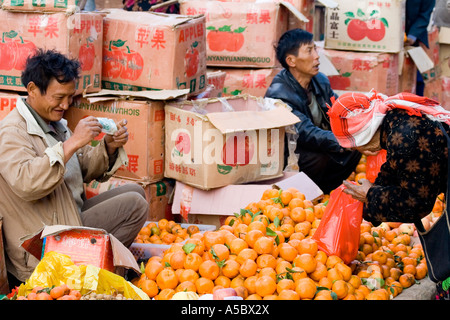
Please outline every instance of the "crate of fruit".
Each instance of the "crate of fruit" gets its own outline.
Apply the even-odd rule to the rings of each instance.
[[[146,260],[153,256],[163,256],[164,251],[170,248],[173,243],[184,243],[193,234],[198,232],[203,233],[207,231],[214,231],[217,227],[214,225],[177,223],[164,219],[157,222],[147,221],[139,233],[135,241],[129,248],[136,260]]]

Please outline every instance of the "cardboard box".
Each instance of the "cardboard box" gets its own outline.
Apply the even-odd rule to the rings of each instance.
[[[381,1],[361,0],[357,1],[339,0],[334,0],[339,5],[335,8],[327,7],[326,12],[325,39],[325,48],[332,49],[372,52],[387,52],[396,53],[401,51],[404,44],[405,4],[406,0],[387,0]]]
[[[144,91],[140,94],[136,92],[103,90],[97,94],[86,95],[85,98],[77,97],[72,105],[65,113],[64,117],[68,122],[69,129],[73,130],[81,118],[88,115],[110,118],[118,122],[126,118],[129,135],[128,141],[124,148],[128,156],[128,166],[119,168],[114,176],[135,180],[143,180],[149,183],[160,181],[164,176],[164,121],[165,115],[164,108],[165,100],[182,96],[188,93],[187,90],[163,91]],[[101,140],[105,134],[101,133],[95,140]]]
[[[428,33],[429,49],[422,43],[420,43],[420,46],[425,52],[433,63],[433,67],[429,70],[422,73],[422,76],[425,82],[427,82],[440,77],[441,73],[440,60],[439,53],[440,49],[439,38],[439,31],[437,27],[433,25]]]
[[[373,88],[379,92],[389,95],[393,95],[398,93],[399,85],[398,70],[399,72],[399,54],[374,52],[343,51],[339,50],[324,49],[318,48],[331,62],[338,71],[340,75],[334,76],[328,76],[333,90],[359,91],[368,92]]]
[[[1,120],[6,117],[6,115],[16,107],[16,103],[18,98],[23,96],[15,92],[12,92],[0,91],[0,120]]]
[[[441,26],[439,33],[439,64],[441,71],[441,75],[443,76],[450,77],[450,67],[449,63],[450,57],[450,28],[442,27]]]
[[[445,109],[450,111],[450,77],[446,76],[441,76],[441,87],[442,89],[441,104]]]
[[[155,256],[163,257],[165,251],[169,249],[173,245],[169,244],[161,244],[143,243],[139,243],[133,242],[131,246],[130,245],[130,250],[134,256],[137,261],[144,260],[148,260],[150,257]],[[216,225],[196,224],[184,223],[180,223],[180,227],[187,229],[190,225],[195,225],[199,228],[199,232],[203,233],[206,231],[212,231],[216,230]],[[153,221],[149,221],[144,224],[146,225]],[[186,242],[186,241],[181,242],[182,244]]]
[[[405,92],[416,93],[417,68],[414,62],[410,56],[404,52],[399,53],[399,71],[400,69],[399,75],[398,92]]]
[[[72,13],[79,9],[78,6],[81,0],[38,0],[40,1],[32,0],[3,0],[1,7],[4,10],[22,12],[59,12],[63,11],[65,12]]]
[[[220,69],[226,73],[226,75],[222,92],[222,96],[229,96],[242,94],[246,94],[264,98],[264,96],[273,79],[283,68],[263,68],[259,69],[227,68]]]
[[[225,71],[219,70],[207,69],[207,77],[208,85],[214,86],[213,87],[211,97],[221,97],[224,87],[224,85],[227,74]]]
[[[194,95],[206,90],[206,42],[205,17],[200,15],[195,16],[129,11],[118,9],[111,9],[104,19],[104,36],[102,88],[119,90],[190,89],[190,93]]]
[[[89,92],[98,92],[101,87],[102,57],[103,17],[100,13],[87,12],[71,14],[59,13],[46,14],[40,13],[19,13],[0,10],[0,21],[2,21],[3,39],[6,41],[0,44],[1,59],[0,68],[0,89],[18,91],[27,91],[21,81],[21,74],[25,66],[26,57],[37,48],[54,49],[73,58],[79,59],[82,64],[81,77],[77,83],[77,95],[85,90]]]
[[[249,203],[260,200],[264,191],[269,188],[275,187],[285,189],[292,187],[296,188],[301,192],[305,194],[306,199],[313,201],[324,195],[322,191],[304,172],[284,172],[282,177],[260,183],[237,185],[230,185],[212,190],[203,190],[189,186],[179,181],[176,182],[172,208],[173,214],[180,214],[187,223],[210,224],[215,225],[219,227],[223,224],[226,218],[240,212],[240,210],[246,207]]]
[[[90,264],[117,273],[124,270],[121,268],[132,269],[140,275],[140,269],[130,250],[123,245],[120,241],[111,234],[102,229],[77,226],[54,225],[50,226],[45,226],[35,234],[31,234],[22,238],[22,247],[39,260],[47,251],[55,251],[70,256],[73,263],[77,265],[84,264]]]
[[[10,292],[9,287],[6,265],[5,261],[5,257],[3,241],[3,219],[4,218],[0,217],[0,295],[3,294],[7,294]]]
[[[190,0],[180,0],[180,12],[187,15],[202,14],[206,15],[207,66],[224,67],[241,67],[262,68],[279,66],[275,53],[274,47],[280,36],[288,29],[288,14],[292,13],[299,19],[305,22],[309,21],[290,3],[273,1],[261,2],[233,2]]]
[[[157,221],[166,217],[167,207],[169,206],[169,202],[173,189],[173,184],[169,179],[164,179],[155,183],[148,183],[144,181],[137,181],[113,177],[106,182],[101,183],[95,180],[90,183],[85,185],[86,196],[88,199],[104,192],[123,185],[131,183],[139,184],[143,187],[149,206],[149,210],[147,220],[150,221]]]
[[[270,179],[282,175],[284,163],[284,143],[285,127],[300,121],[281,100],[266,99],[245,95],[238,96],[167,103],[165,107],[165,132],[166,136],[165,145],[166,154],[165,161],[165,177],[172,178],[202,189],[210,189],[232,184],[244,183]]]
[[[424,88],[424,92],[423,94],[424,96],[442,103],[443,99],[442,100],[443,94],[443,86],[442,82],[440,78],[436,78],[426,83]]]

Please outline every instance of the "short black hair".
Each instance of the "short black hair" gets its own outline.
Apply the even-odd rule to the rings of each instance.
[[[21,78],[23,85],[27,88],[28,83],[32,81],[39,89],[42,94],[45,94],[51,79],[54,78],[60,83],[66,83],[80,79],[80,62],[76,59],[70,59],[65,55],[55,50],[51,50],[37,49],[35,53],[27,58],[25,69],[22,73]]]
[[[290,69],[286,62],[287,55],[292,54],[296,56],[300,47],[305,44],[309,44],[313,42],[313,34],[309,32],[302,29],[297,28],[297,29],[288,30],[281,36],[275,49],[276,51],[276,55],[278,60],[285,69]]]

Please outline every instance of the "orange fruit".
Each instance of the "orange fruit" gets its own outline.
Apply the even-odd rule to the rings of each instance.
[[[205,248],[209,250],[214,244],[223,244],[225,243],[225,239],[222,233],[218,231],[205,231],[203,235],[203,242],[205,246]]]
[[[322,278],[318,281],[318,283],[319,287],[323,287],[329,289],[330,291],[332,287],[332,283],[333,283],[328,277],[324,277]]]
[[[228,259],[225,263],[221,270],[222,274],[227,277],[231,279],[235,278],[239,273],[240,265],[236,260],[232,259]]]
[[[288,243],[281,243],[279,246],[279,255],[285,260],[291,262],[297,257],[298,253],[297,249]]]
[[[348,288],[347,283],[343,280],[337,280],[333,282],[332,287],[332,291],[336,293],[338,299],[343,299],[348,293]]]
[[[295,284],[293,280],[291,279],[283,278],[285,279],[282,279],[277,282],[277,289],[276,289],[278,294],[285,290],[295,290]]]
[[[306,238],[302,240],[301,240],[297,246],[296,248],[297,248],[299,254],[307,253],[313,256],[314,256],[317,254],[318,250],[318,246],[315,240],[314,240],[310,238]]]
[[[236,255],[238,255],[240,251],[241,251],[246,248],[248,248],[248,246],[247,242],[243,239],[236,237],[238,238],[233,239],[230,244],[230,253]]]
[[[199,278],[199,274],[195,271],[191,269],[183,269],[178,275],[179,282],[191,281],[193,284]]]
[[[325,265],[321,262],[317,262],[315,270],[313,272],[309,273],[309,277],[315,281],[320,281],[320,279],[325,278],[327,277],[328,273],[328,271]]]
[[[314,300],[334,300],[338,298],[335,298],[335,293],[333,296],[333,292],[330,290],[321,290],[317,292],[314,298]]]
[[[213,245],[211,250],[213,250],[213,257],[219,261],[227,260],[230,254],[230,252],[228,248],[223,244],[219,243]]]
[[[199,277],[195,282],[196,290],[199,295],[210,293],[212,293],[214,286],[215,286],[213,280],[203,277]]]
[[[257,238],[256,240],[253,247],[256,252],[261,255],[262,254],[268,254],[272,252],[274,248],[274,240],[271,238],[264,236]]]
[[[290,214],[290,218],[296,223],[302,222],[306,220],[306,212],[304,208],[299,206],[300,207],[297,207],[291,208]]]
[[[269,276],[264,275],[259,277],[258,277],[255,283],[255,287],[256,293],[262,297],[269,296],[267,295],[272,295],[276,290],[276,282],[273,278]]]
[[[277,261],[275,257],[271,254],[261,254],[257,257],[256,261],[258,268],[263,269],[261,268],[269,267],[275,269],[277,264]]]
[[[256,274],[257,268],[258,268],[257,264],[254,260],[248,259],[241,264],[239,271],[240,273],[243,277],[249,277]]]
[[[249,294],[255,294],[256,292],[256,280],[259,278],[255,275],[245,278],[244,282],[244,286],[248,291]]]
[[[315,256],[316,259],[319,263],[319,261],[323,263],[324,264],[326,264],[326,262],[328,258],[327,254],[324,252],[320,250],[318,250]]]
[[[177,287],[176,286],[175,292],[184,292],[189,291],[196,292],[197,290],[195,285],[196,284],[191,281],[187,281],[180,282]]]
[[[276,198],[279,196],[279,190],[275,189],[271,188],[273,189],[266,189],[263,193],[261,200],[265,200],[269,199]]]
[[[242,297],[244,300],[248,297],[249,293],[247,289],[243,286],[239,286],[234,288],[238,296]]]
[[[404,288],[408,288],[414,284],[415,284],[415,279],[413,275],[408,273],[404,273],[399,277],[398,281],[402,286]]]
[[[177,252],[173,252],[170,256],[169,261],[170,266],[175,270],[184,268],[184,264],[186,259],[186,254],[183,252],[185,251],[175,251]]]
[[[426,263],[419,263],[416,268],[415,279],[419,280],[425,278],[428,272]]]
[[[171,289],[168,288],[161,290],[157,296],[155,296],[155,300],[170,300],[173,296],[176,293],[174,289]]]
[[[256,229],[252,229],[254,230],[249,230],[245,236],[244,240],[246,241],[249,247],[254,248],[255,243],[257,239],[264,236],[266,234],[262,232],[263,231]]]
[[[184,264],[184,269],[191,269],[195,271],[198,271],[200,265],[203,261],[202,257],[199,254],[192,252],[188,254],[187,253]]]
[[[299,294],[295,291],[291,289],[287,289],[282,291],[278,294],[277,300],[300,300],[300,298]]]
[[[155,280],[157,276],[164,268],[164,267],[160,262],[156,261],[151,261],[149,260],[146,265],[145,268],[145,274],[147,278],[151,280]]]
[[[288,205],[293,198],[293,194],[289,191],[287,190],[282,190],[279,196],[281,201],[284,206]]]
[[[301,300],[302,299],[313,299],[316,293],[317,289],[316,285],[313,280],[307,277],[306,278],[298,279],[300,280],[296,281],[296,286],[295,290],[298,294]]]
[[[230,278],[224,275],[219,275],[214,281],[215,287],[220,286],[224,288],[226,288],[230,287],[231,280],[230,279]]]
[[[293,261],[293,264],[301,268],[307,272],[308,273],[309,273],[313,272],[316,268],[317,264],[317,260],[312,255],[308,253],[298,255]]]
[[[198,272],[199,273],[201,277],[209,279],[214,280],[218,277],[220,273],[220,269],[218,265],[215,261],[209,260],[205,260],[200,264]]]
[[[339,256],[335,255],[330,255],[327,259],[326,263],[327,269],[332,268],[338,263],[343,261]]]
[[[230,287],[232,288],[236,288],[242,286],[244,286],[244,282],[245,278],[239,274],[231,280]]]
[[[246,260],[250,259],[254,261],[256,260],[258,255],[254,249],[250,248],[246,248],[242,250],[241,250],[237,256],[236,259],[236,261],[242,265]]]
[[[300,222],[295,225],[294,230],[296,232],[301,232],[305,237],[309,235],[312,228],[312,226],[310,222],[308,221],[302,221],[304,222]]]
[[[235,228],[233,233],[236,237],[244,239],[246,234],[248,231],[248,225],[244,223],[242,223],[235,227]]]
[[[333,267],[335,268],[341,273],[344,281],[349,281],[351,277],[352,273],[352,269],[344,263],[343,262],[339,262]]]
[[[177,275],[176,275],[174,270],[170,268],[165,268],[157,275],[156,280],[158,287],[162,290],[167,288],[171,289],[175,289],[178,284],[178,280]]]

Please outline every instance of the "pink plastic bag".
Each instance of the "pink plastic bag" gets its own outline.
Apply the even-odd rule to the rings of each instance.
[[[380,170],[381,165],[386,161],[386,155],[387,153],[385,149],[383,149],[375,156],[367,156],[366,163],[366,178],[373,184]]]
[[[360,227],[362,220],[363,202],[354,199],[349,195],[344,193],[345,185],[341,185],[330,193],[330,198],[320,223],[312,237],[318,245],[319,249],[325,252],[328,256],[333,255],[337,255],[347,264],[355,259],[358,253],[360,234]]]

